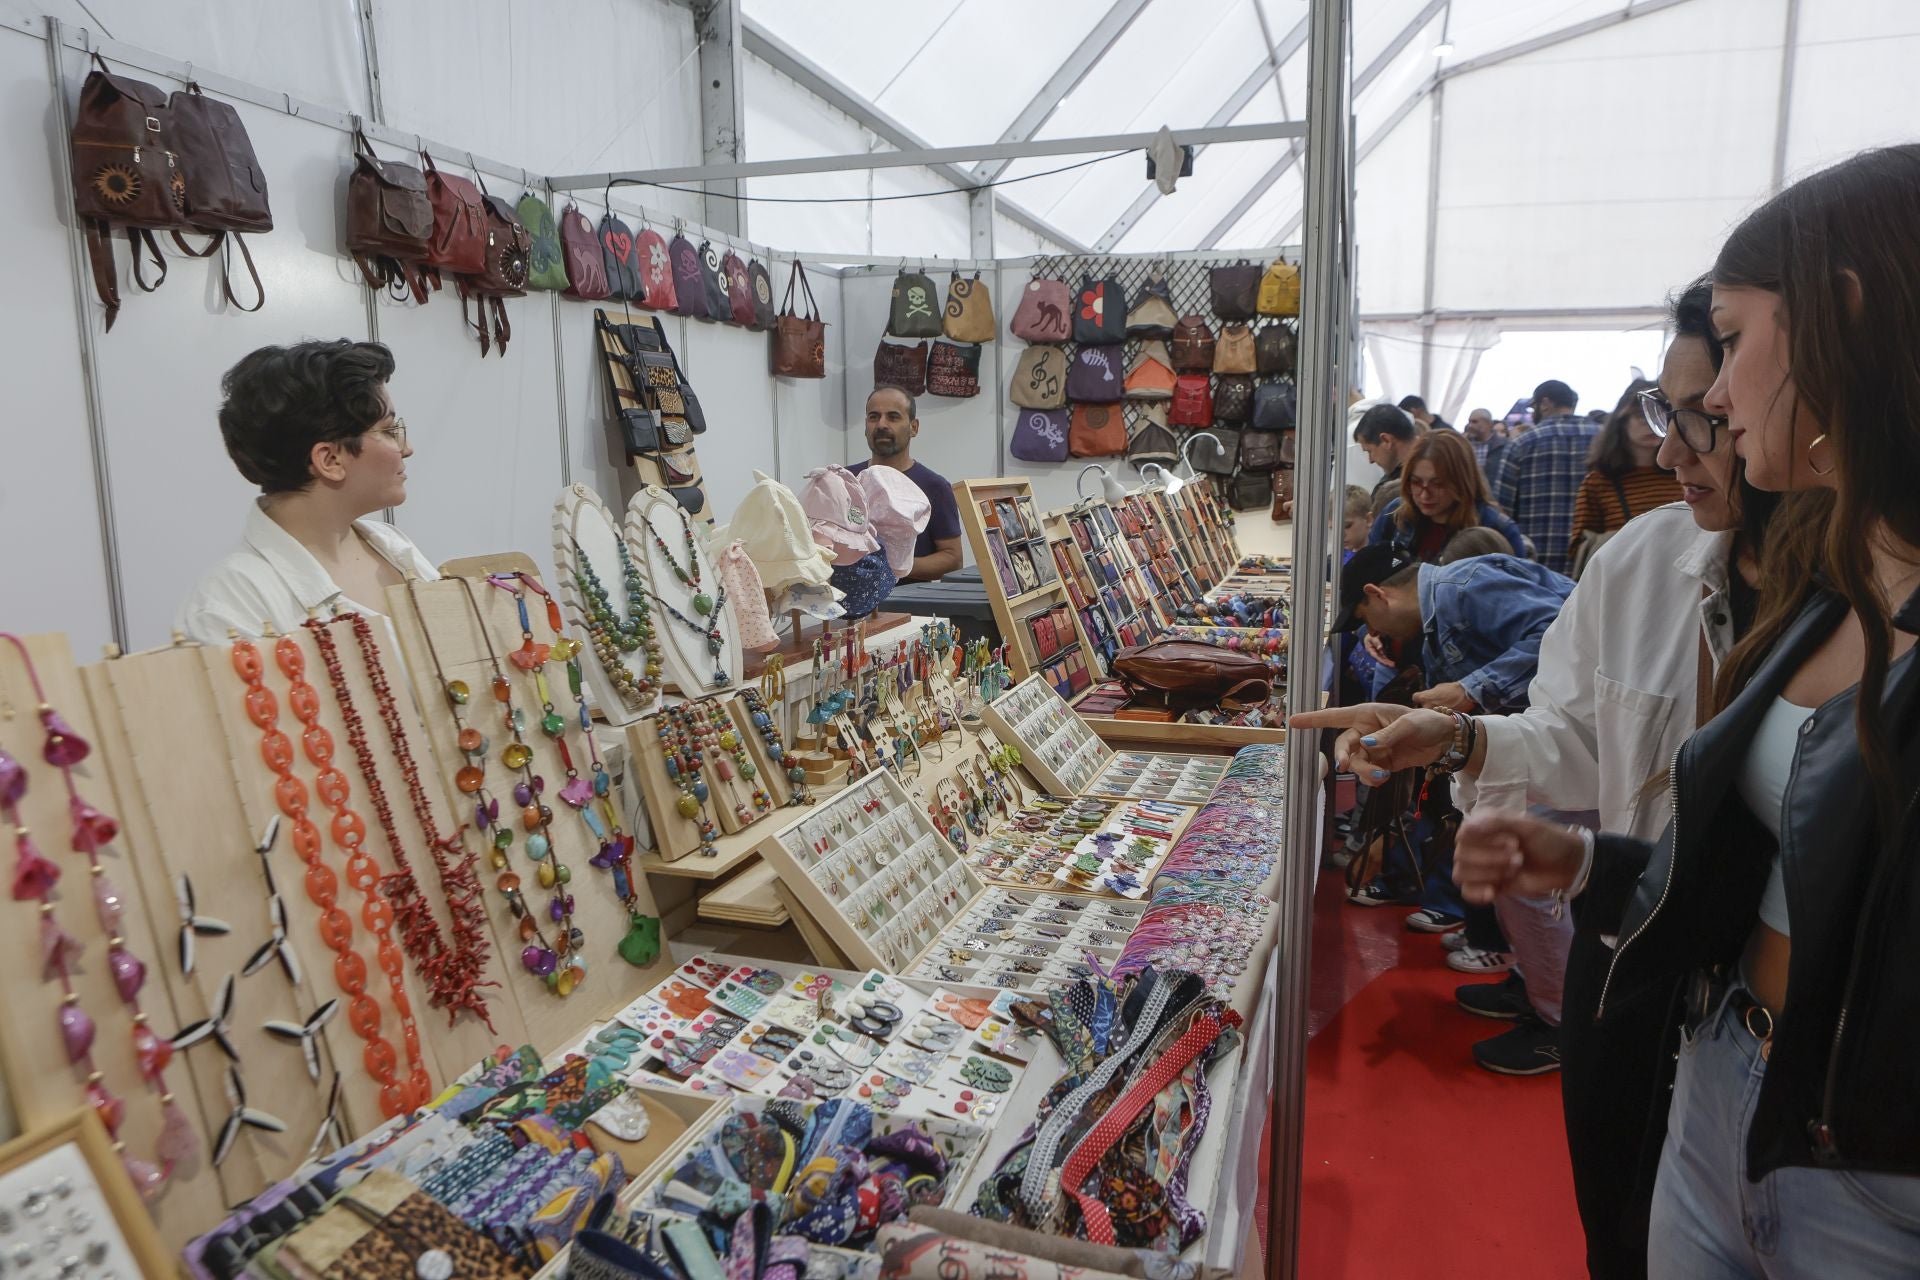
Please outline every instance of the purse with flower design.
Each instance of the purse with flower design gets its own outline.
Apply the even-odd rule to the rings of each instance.
[[[1072,325],[1073,341],[1083,344],[1115,344],[1123,342],[1126,336],[1127,304],[1123,287],[1117,279],[1084,277],[1075,298]]]

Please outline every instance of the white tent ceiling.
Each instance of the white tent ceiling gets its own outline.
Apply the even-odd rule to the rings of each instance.
[[[1705,267],[1726,227],[1781,180],[1871,144],[1920,137],[1920,105],[1905,80],[1920,51],[1920,3],[1896,0],[1353,0],[1359,281],[1362,314],[1512,314],[1620,312],[1647,307]],[[794,82],[759,57],[748,58],[746,145],[754,160],[914,145],[943,146],[1025,136],[1047,138],[1300,118],[1305,96],[1305,0],[939,0],[905,6],[890,0],[743,0],[749,53],[773,51]],[[1173,197],[1156,198],[1135,155],[1000,188],[997,252],[1088,246],[1129,252],[1288,243],[1297,237],[1303,172],[1296,145],[1281,141],[1211,147]],[[892,205],[755,205],[755,235],[854,252],[969,255],[965,196]],[[846,90],[845,109],[799,109],[815,72]],[[756,181],[754,195],[820,191],[817,178]],[[1060,157],[1005,165],[1002,180],[1059,168]],[[922,170],[929,191],[953,184]]]

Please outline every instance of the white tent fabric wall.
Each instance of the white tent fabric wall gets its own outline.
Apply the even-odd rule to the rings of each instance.
[[[1367,359],[1373,376],[1370,381],[1388,389],[1390,401],[1423,386],[1430,411],[1456,425],[1464,420],[1466,399],[1482,354],[1500,341],[1500,328],[1490,320],[1441,319],[1428,326],[1417,320],[1371,321],[1364,329]]]

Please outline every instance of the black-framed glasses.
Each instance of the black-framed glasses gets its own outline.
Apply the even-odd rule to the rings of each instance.
[[[1700,410],[1674,408],[1660,391],[1650,389],[1638,393],[1641,411],[1649,427],[1655,435],[1665,439],[1670,432],[1677,434],[1682,443],[1697,454],[1708,454],[1714,449],[1719,431],[1725,428],[1727,420],[1724,416],[1712,415]]]

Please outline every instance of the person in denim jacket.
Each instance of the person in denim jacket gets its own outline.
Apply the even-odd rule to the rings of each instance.
[[[1341,571],[1341,609],[1333,629],[1344,632],[1363,624],[1373,633],[1404,643],[1418,640],[1429,687],[1414,697],[1420,706],[1498,712],[1524,709],[1537,664],[1540,642],[1574,585],[1571,580],[1536,563],[1506,555],[1477,556],[1447,565],[1424,565],[1390,544],[1374,544],[1354,554]]]

